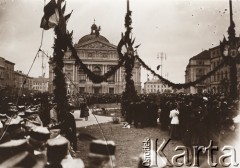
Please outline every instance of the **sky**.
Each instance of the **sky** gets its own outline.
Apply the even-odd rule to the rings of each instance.
[[[168,80],[178,83],[184,82],[185,70],[190,58],[209,48],[219,45],[220,40],[222,40],[224,35],[227,37],[227,31],[229,24],[229,0],[130,0],[130,8],[132,11],[132,35],[136,38],[135,45],[142,44],[138,49],[138,55],[153,69],[161,75],[161,71],[156,69],[157,65],[161,64],[160,59],[156,58],[162,52],[166,54],[166,60],[164,59],[162,65],[163,65],[162,74],[165,78],[168,74]],[[15,70],[20,70],[27,74],[35,56],[40,46],[42,29],[40,27],[40,22],[43,15],[44,0],[0,0],[0,56],[15,63]],[[66,4],[66,14],[73,10],[72,15],[68,22],[67,28],[69,31],[73,30],[73,42],[77,43],[80,38],[85,35],[90,33],[90,28],[95,18],[97,26],[101,26],[101,30],[100,34],[106,37],[112,44],[117,45],[121,37],[121,33],[125,32],[124,19],[126,12],[126,0],[65,0]],[[54,31],[51,29],[44,32],[42,45],[41,49],[50,55],[54,52],[51,47],[53,46]],[[240,5],[239,0],[233,0],[233,11],[237,37],[239,34],[240,18],[238,17],[240,13]],[[28,75],[35,77],[42,75],[42,59],[41,55],[35,61],[32,69]],[[142,69],[142,84],[147,80],[147,74],[149,74],[151,80],[152,76],[146,70]],[[46,74],[48,77],[48,61],[46,57],[43,58]],[[45,4],[49,2],[49,0],[45,0]]]

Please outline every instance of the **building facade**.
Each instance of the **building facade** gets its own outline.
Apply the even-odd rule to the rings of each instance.
[[[225,93],[225,94],[229,93],[230,89],[231,82],[230,79],[230,66],[226,65],[224,67],[219,70],[212,76],[211,77],[211,83],[210,81],[211,91],[214,93]],[[222,54],[220,50],[220,46],[216,46],[216,47],[209,49],[211,58],[210,56],[211,70],[212,70],[220,64],[223,60]],[[238,71],[237,75],[238,91],[240,90],[240,64],[237,64],[237,71]]]
[[[48,83],[49,79],[47,78],[45,78],[41,76],[37,77],[39,78],[33,78],[32,86],[32,90],[34,91],[43,93],[44,92],[48,92]]]
[[[14,69],[15,63],[12,62],[1,57],[0,58],[0,90],[5,89],[14,88],[15,86],[14,77],[15,79],[14,73]]]
[[[82,37],[74,46],[77,51],[78,56],[89,69],[93,72],[98,75],[103,75],[114,66],[118,64],[119,59],[117,51],[117,47],[109,42],[108,39],[101,35],[100,35],[97,27],[94,23],[91,28],[91,33]],[[76,65],[75,60],[72,56],[71,51],[66,51],[64,58],[64,68],[63,70],[65,74],[68,94],[83,93],[91,93],[96,94],[100,93],[121,94],[125,89],[125,71],[124,67],[120,67],[113,76],[111,76],[108,80],[101,83],[93,83],[87,76],[83,71],[79,65]],[[133,79],[135,83],[135,88],[138,93],[141,93],[141,67],[139,62],[135,62],[133,73]],[[54,74],[52,64],[50,61],[49,66],[49,92],[53,92],[54,87],[53,84]]]
[[[185,75],[185,81],[186,83],[192,81],[194,81],[202,76],[215,69],[223,60],[222,54],[220,50],[220,46],[216,46],[216,47],[211,48],[202,52],[196,56],[192,57],[189,61],[189,63],[186,68]],[[210,77],[201,83],[196,85],[195,87],[191,87],[185,90],[186,93],[192,93],[192,94],[205,92],[217,94],[219,93],[224,94],[228,94],[230,90],[230,66],[226,65],[225,64],[222,68],[217,71]],[[237,64],[237,69],[238,93],[240,90],[240,64]]]
[[[210,51],[208,50],[206,50],[202,52],[195,56],[190,59],[188,64],[186,68],[185,75],[185,83],[191,82],[196,80],[207,74],[210,70],[211,65],[210,60]],[[189,93],[194,94],[199,93],[210,92],[210,79],[206,79],[206,80],[196,85],[197,86],[192,86],[186,89],[185,90],[186,93]]]
[[[169,93],[173,92],[172,88],[167,85],[164,84],[160,81],[162,80],[156,79],[151,79],[153,80],[149,80],[144,83],[144,92],[145,94],[156,93]]]
[[[17,90],[21,89],[22,91],[22,93],[28,93],[32,91],[33,91],[33,79],[35,78],[28,76],[21,71],[16,71],[14,72],[15,76],[15,80],[14,78],[15,85],[15,89]]]

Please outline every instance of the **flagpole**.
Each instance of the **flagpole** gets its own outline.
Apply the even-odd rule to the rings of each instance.
[[[55,32],[56,36],[54,47],[53,61],[55,65],[53,68],[55,75],[55,77],[53,81],[55,87],[54,92],[54,96],[57,106],[58,119],[59,121],[63,120],[65,115],[68,111],[67,91],[65,77],[63,73],[64,62],[63,60],[64,56],[64,52],[67,50],[66,23],[61,7],[61,4],[63,0],[58,0],[57,3],[57,9],[59,16],[59,20],[58,24],[55,28]]]

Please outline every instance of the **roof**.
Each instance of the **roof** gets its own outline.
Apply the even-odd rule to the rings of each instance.
[[[110,42],[106,39],[108,38],[104,38],[106,37],[100,35],[98,36],[94,35],[96,34],[88,34],[90,35],[86,35],[81,38],[78,42],[78,44],[82,44],[88,41],[95,40],[103,41],[108,43]]]
[[[160,83],[158,84],[162,83],[161,80],[157,79],[151,79],[153,80],[146,81],[145,84],[146,84],[149,83],[147,84],[154,83]]]
[[[194,56],[189,60],[197,60],[206,59],[210,59],[210,51],[208,50],[204,50],[204,51],[195,56]]]
[[[6,60],[4,61],[10,64],[14,65],[16,64],[8,60]]]

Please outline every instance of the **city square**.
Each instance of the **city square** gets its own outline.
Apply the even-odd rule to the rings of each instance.
[[[221,1],[151,1],[124,0],[113,2],[108,0],[98,1],[37,0],[33,2],[28,0],[12,1],[0,0],[1,43],[0,74],[0,167],[84,167],[88,168],[101,167],[206,167],[239,167],[239,118],[240,69],[239,12],[238,1],[231,0]]]

